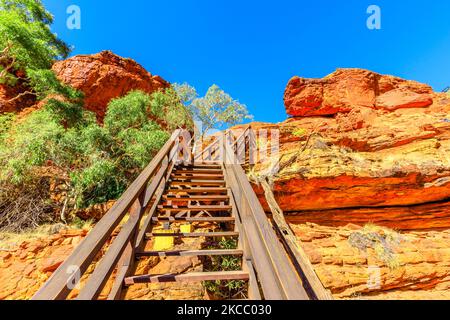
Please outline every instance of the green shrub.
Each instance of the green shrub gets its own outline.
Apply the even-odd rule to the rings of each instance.
[[[123,97],[111,101],[106,114],[104,127],[98,124],[93,113],[85,111],[75,104],[58,101],[50,99],[44,108],[34,112],[22,121],[15,123],[13,116],[1,116],[0,123],[5,125],[0,130],[0,181],[11,181],[17,184],[34,179],[33,168],[49,164],[70,173],[71,194],[77,207],[81,208],[119,198],[127,186],[152,159],[170,137],[170,130],[162,128],[160,124],[174,123],[180,120],[169,121],[170,113],[161,118],[155,119],[156,104],[166,110],[171,109],[170,101],[175,101],[173,96],[165,97],[165,92],[151,95],[138,91],[133,91]],[[8,143],[1,142],[8,139]]]
[[[298,137],[302,137],[306,135],[307,134],[307,130],[303,128],[299,128],[295,129],[292,133],[293,136]]]
[[[55,143],[64,135],[65,131],[64,127],[56,121],[50,113],[44,110],[40,110],[35,112],[18,124],[12,126],[6,135],[9,144],[3,148],[0,157],[0,178],[5,179],[10,178],[13,183],[21,183],[29,176],[29,172],[33,166],[42,166],[46,160],[51,160],[51,154],[55,154]]]
[[[118,198],[125,190],[127,182],[121,172],[116,166],[113,161],[105,159],[92,159],[92,164],[88,167],[78,172],[73,173],[70,175],[76,198],[77,207],[86,207],[98,203],[103,203],[109,200]]]
[[[234,298],[240,294],[242,295],[246,285],[245,281],[236,280],[228,281],[218,280],[216,281],[205,281],[203,284],[207,291],[220,298],[225,299]],[[212,256],[208,262],[204,264],[205,266],[205,271],[211,272],[224,271],[233,271],[240,270],[242,266],[242,258],[235,256]],[[228,250],[237,248],[237,240],[233,239],[225,239],[210,247],[207,249],[219,249]]]
[[[160,126],[153,122],[149,122],[140,129],[131,128],[131,129],[122,131],[117,138],[119,142],[123,145],[123,149],[124,153],[123,162],[124,167],[129,168],[137,167],[144,168],[157,153],[169,138],[170,134],[162,130]]]
[[[180,98],[175,90],[170,88],[163,91],[157,91],[151,95],[150,111],[153,116],[158,118],[164,121],[166,126],[168,130],[172,131],[178,128],[185,128],[189,129],[193,128],[192,114],[190,112],[187,107],[186,107],[181,103]]]
[[[140,128],[148,122],[147,108],[149,105],[151,100],[150,96],[140,91],[132,91],[123,97],[112,100],[109,104],[107,112],[104,120],[105,128],[114,136],[118,135],[121,131],[133,128]]]
[[[8,113],[4,114],[0,114],[0,149],[2,145],[4,140],[6,137],[7,133],[9,130],[11,126],[14,121],[15,117],[15,115],[11,113]]]

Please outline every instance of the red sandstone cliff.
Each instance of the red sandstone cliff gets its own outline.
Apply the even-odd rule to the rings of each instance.
[[[421,212],[423,218],[429,213],[435,217],[436,213],[422,206],[434,202],[444,201],[450,198],[450,125],[448,121],[450,109],[450,98],[447,94],[433,93],[430,87],[417,83],[358,69],[341,69],[321,80],[294,78],[288,84],[285,95],[286,111],[294,116],[279,125],[255,124],[254,128],[275,128],[280,130],[281,148],[280,170],[274,180],[274,190],[280,205],[287,212],[300,212],[307,211],[310,217],[319,211],[351,208],[377,208],[397,206],[419,206],[412,209],[398,208],[396,212],[404,213],[414,211]],[[447,210],[439,210],[439,218],[450,217]],[[266,168],[260,166],[256,168],[262,173]],[[450,225],[445,221],[445,228]],[[261,195],[262,190],[256,188]]]
[[[126,59],[118,56],[109,51],[104,51],[94,55],[79,55],[54,64],[53,69],[60,80],[83,92],[85,96],[85,108],[96,113],[99,120],[102,120],[105,114],[107,106],[110,100],[124,95],[130,91],[138,89],[150,93],[169,87],[169,83],[160,77],[152,75],[136,62],[130,59]]]
[[[120,57],[109,51],[105,51],[92,55],[80,55],[72,57],[66,60],[56,62],[53,67],[54,72],[61,81],[83,92],[85,96],[85,108],[96,113],[97,117],[101,121],[105,114],[108,104],[110,100],[124,95],[132,90],[140,90],[151,93],[161,89],[167,88],[171,85],[159,76],[155,76],[146,71],[143,67],[133,60]],[[12,86],[0,85],[0,113],[7,112],[19,112],[26,108],[31,107],[37,102],[33,95],[21,95],[30,89],[20,85]],[[13,99],[18,96],[18,99]]]
[[[295,77],[289,81],[285,94],[286,111],[292,117],[280,124],[254,123],[253,128],[280,129],[280,171],[272,177],[274,193],[301,245],[309,257],[320,279],[336,298],[353,299],[449,299],[450,277],[449,245],[450,208],[450,95],[435,93],[426,85],[359,69],[340,69],[323,79],[306,79]],[[265,175],[279,157],[273,157],[270,162],[256,166],[254,174]],[[379,278],[375,286],[370,285],[374,270]],[[263,190],[255,185],[261,201],[264,203]],[[260,146],[271,142],[261,141]]]

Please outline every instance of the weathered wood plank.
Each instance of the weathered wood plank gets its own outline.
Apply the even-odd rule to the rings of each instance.
[[[184,207],[180,206],[179,207],[171,206],[164,206],[160,205],[159,207],[158,205],[158,210],[165,211],[170,211],[174,212],[187,211],[195,212],[206,211],[212,211],[217,212],[228,211],[232,209],[232,207],[230,206],[205,206],[207,205],[195,206]]]
[[[208,175],[202,174],[203,175],[198,174],[188,175],[172,174],[171,176],[171,180],[178,181],[199,181],[197,180],[203,181],[208,180],[219,181],[223,181],[223,175],[216,174],[212,175]]]
[[[167,194],[177,194],[181,193],[192,194],[197,194],[202,193],[200,194],[206,193],[210,194],[211,193],[225,193],[227,192],[227,188],[223,187],[212,187],[208,188],[195,188],[183,189],[179,189],[171,188],[167,190]]]
[[[203,195],[197,196],[193,195],[187,196],[163,195],[163,199],[170,201],[174,201],[178,202],[183,201],[211,201],[218,200],[216,201],[223,200],[229,200],[229,196],[225,195]]]
[[[203,232],[199,233],[147,233],[147,238],[158,237],[184,237],[188,238],[197,237],[235,237],[239,236],[239,232]]]
[[[125,279],[125,284],[128,286],[135,284],[144,283],[153,283],[176,282],[198,282],[205,281],[228,280],[248,280],[249,275],[245,272],[241,271],[224,271],[220,272],[205,272],[182,274],[151,275],[147,275],[131,277]]]
[[[152,221],[156,223],[159,222],[163,222],[167,221],[172,222],[178,221],[189,222],[211,222],[211,223],[215,222],[219,223],[220,222],[234,222],[236,218],[232,217],[196,217],[198,218],[192,217],[154,217],[153,216]]]
[[[226,176],[233,194],[239,199],[236,202],[239,209],[238,211],[241,216],[243,226],[248,242],[249,248],[252,252],[252,256],[257,273],[266,299],[283,299],[306,300],[309,298],[303,287],[302,283],[292,264],[284,251],[283,247],[269,223],[260,203],[253,190],[242,168],[238,165],[234,155],[234,151],[227,144],[226,149],[227,161],[225,165],[225,170]]]
[[[136,257],[174,257],[181,256],[179,257],[190,256],[238,256],[243,255],[243,250],[227,250],[223,249],[221,250],[185,250],[163,251],[156,251],[140,252],[136,253]]]
[[[201,180],[195,181],[170,181],[170,185],[173,186],[209,186],[213,187],[218,186],[225,186],[225,181],[218,180],[216,181],[211,181]]]

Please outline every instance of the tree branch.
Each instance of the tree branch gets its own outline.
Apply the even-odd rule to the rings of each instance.
[[[24,92],[23,92],[19,94],[15,97],[6,101],[8,103],[14,102],[15,101],[27,95],[30,95],[37,96],[36,93],[30,91],[26,91]]]

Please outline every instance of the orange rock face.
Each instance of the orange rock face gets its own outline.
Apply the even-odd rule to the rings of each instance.
[[[353,225],[338,227],[328,227],[310,223],[298,225],[294,222],[291,226],[297,236],[299,243],[304,249],[311,261],[318,276],[326,288],[330,289],[335,299],[450,299],[450,235],[450,231],[434,232],[418,232],[398,233],[378,227],[370,226],[363,228]]]
[[[450,100],[449,94],[435,93],[427,85],[357,69],[341,69],[323,79],[304,79],[296,77],[289,82],[285,96],[286,112],[293,117],[280,124],[254,123],[253,129],[279,130],[281,151],[253,168],[253,175],[268,176],[273,183],[273,191],[301,245],[308,255],[324,285],[339,299],[450,299],[449,239],[450,221]],[[254,187],[261,202],[265,204],[263,190],[255,183]],[[261,136],[257,144],[271,146],[272,141]],[[275,164],[279,164],[279,170],[273,175]]]
[[[292,78],[289,82],[285,92],[285,103],[287,113],[292,116],[326,116],[349,112],[354,109],[358,109],[364,107],[377,109],[384,108],[390,110],[413,107],[426,107],[432,104],[432,100],[430,96],[432,89],[428,86],[412,81],[407,81],[393,76],[384,76],[370,71],[359,69],[340,69],[323,79],[308,79],[297,77]]]
[[[0,300],[26,300],[31,298],[39,289],[51,275],[64,261],[87,234],[87,230],[62,230],[61,232],[41,239],[25,240],[7,249],[2,247],[0,251]]]
[[[299,212],[318,213],[327,210],[337,210],[362,208],[382,208],[396,206],[414,206],[447,200],[450,196],[450,98],[447,94],[435,93],[426,85],[389,76],[383,76],[369,71],[356,69],[341,69],[321,80],[311,80],[295,78],[290,81],[286,90],[286,109],[289,114],[300,115],[277,125],[258,123],[253,124],[254,129],[278,129],[280,133],[280,153],[262,164],[256,165],[256,171],[263,175],[279,160],[279,169],[276,175],[271,177],[274,183],[274,192],[280,205],[285,212]],[[264,192],[255,186],[262,202]]]
[[[124,95],[131,90],[141,90],[150,93],[169,87],[169,83],[158,76],[153,76],[137,63],[133,60],[120,57],[108,51],[104,51],[94,55],[79,55],[54,64],[53,69],[56,73],[59,79],[77,89],[81,91],[85,94],[85,107],[97,114],[99,120],[102,120],[105,114],[108,103],[113,99]]]

